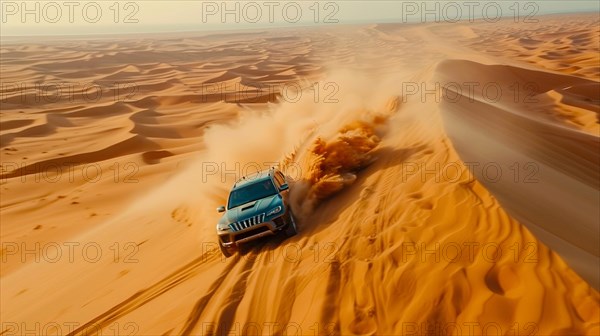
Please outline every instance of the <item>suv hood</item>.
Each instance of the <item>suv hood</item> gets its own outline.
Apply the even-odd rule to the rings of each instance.
[[[235,208],[229,209],[226,212],[219,221],[219,225],[228,225],[235,222],[253,217],[253,216],[268,212],[270,210],[278,206],[283,206],[283,202],[281,197],[279,194],[275,194],[261,199],[243,204]]]

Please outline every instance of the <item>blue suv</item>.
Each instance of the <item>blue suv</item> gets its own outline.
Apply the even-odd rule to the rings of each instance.
[[[287,237],[293,236],[298,232],[295,220],[288,202],[289,187],[286,178],[282,172],[274,167],[251,176],[239,179],[234,185],[229,195],[227,205],[218,207],[217,212],[224,213],[219,221],[216,228],[221,251],[225,257],[230,257],[235,251],[236,247],[241,244],[267,236],[276,234],[282,230]]]

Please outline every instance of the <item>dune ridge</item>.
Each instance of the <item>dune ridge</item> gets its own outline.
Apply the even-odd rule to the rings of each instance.
[[[489,47],[492,40],[531,47],[532,55],[551,48],[528,37],[561,28],[569,38],[556,38],[556,47],[594,49],[594,37],[578,31],[597,22],[593,15],[573,15],[564,23],[549,15],[519,36],[515,30],[499,38],[495,30],[510,24],[382,25],[309,28],[196,36],[190,33],[149,38],[118,37],[106,39],[2,45],[3,75],[7,82],[119,81],[124,92],[106,84],[98,101],[85,99],[34,100],[35,86],[18,93],[18,85],[1,88],[1,241],[33,248],[36,243],[62,253],[57,260],[41,247],[26,256],[3,243],[0,296],[3,333],[10,335],[33,329],[48,335],[83,335],[99,331],[143,335],[255,334],[348,335],[478,335],[482,334],[597,335],[600,331],[600,295],[598,289],[597,213],[598,182],[597,129],[596,65],[590,59],[553,55],[550,62]],[[216,206],[224,203],[233,179],[279,162],[295,181],[292,192],[300,233],[287,241],[280,237],[250,244],[229,260],[220,255],[215,241]],[[453,81],[463,84],[476,75],[504,86],[534,80],[536,87],[519,86],[518,93],[534,101],[525,101],[506,95],[491,103],[479,87],[470,98],[456,101],[457,95],[446,85],[427,96],[404,90],[409,83],[431,88]],[[475,168],[493,162],[508,172],[513,163],[539,165],[538,183],[530,184],[508,175],[497,181]],[[280,89],[291,81],[303,90],[298,101]],[[89,243],[103,251],[94,262],[81,249]],[[52,168],[73,163],[73,178]],[[557,64],[564,58],[582,68],[573,71]],[[103,171],[101,177],[83,175],[92,165]],[[76,243],[74,257],[69,259],[70,243]]]

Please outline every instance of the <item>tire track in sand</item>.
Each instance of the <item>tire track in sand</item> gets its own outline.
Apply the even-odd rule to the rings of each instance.
[[[201,266],[219,257],[217,254],[210,257],[203,254],[171,274],[149,287],[136,293],[95,318],[82,325],[67,335],[70,336],[83,335],[87,335],[90,329],[99,330],[107,326],[111,323],[155,299],[185,281],[198,274]],[[231,262],[225,269],[219,280],[236,264]]]
[[[231,290],[227,300],[227,305],[220,311],[216,325],[217,329],[214,334],[223,334],[223,329],[228,329],[233,322],[233,318],[238,307],[246,291],[247,280],[256,261],[257,257],[245,258],[245,263],[240,267],[242,268],[239,274],[231,271],[238,263],[241,258],[240,254],[236,254],[235,260],[228,264],[211,286],[207,294],[198,300],[194,306],[181,330],[178,335],[190,335],[196,327],[205,309],[229,275],[238,276],[238,280]]]

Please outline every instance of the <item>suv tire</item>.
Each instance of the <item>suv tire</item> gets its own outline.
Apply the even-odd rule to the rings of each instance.
[[[221,253],[227,258],[231,257],[234,253],[235,251],[231,248],[224,247],[220,242],[218,242]]]
[[[289,211],[289,218],[290,220],[286,227],[284,232],[286,237],[291,237],[296,235],[297,233],[297,228],[293,213],[291,212],[291,208]]]

